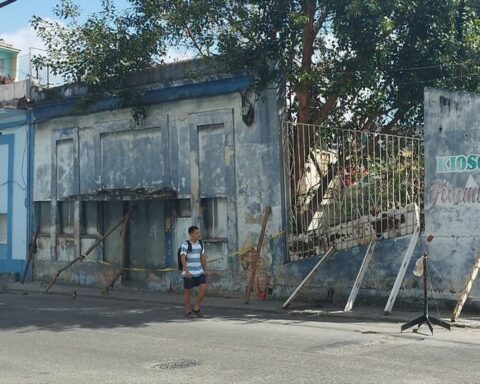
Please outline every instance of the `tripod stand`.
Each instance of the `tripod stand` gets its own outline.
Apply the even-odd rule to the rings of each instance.
[[[422,257],[423,257],[423,270],[424,292],[424,314],[421,316],[402,325],[401,328],[401,332],[416,325],[419,327],[424,323],[426,323],[430,330],[433,336],[433,329],[432,324],[434,324],[450,330],[450,324],[444,321],[438,319],[434,317],[430,317],[428,311],[428,281],[427,258],[427,253],[424,253]]]

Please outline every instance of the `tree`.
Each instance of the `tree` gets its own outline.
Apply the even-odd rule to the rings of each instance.
[[[143,15],[143,20],[165,26],[168,42],[186,44],[199,55],[222,55],[233,69],[250,69],[257,75],[258,85],[263,86],[274,73],[271,69],[271,62],[280,63],[295,101],[291,110],[299,123],[328,123],[358,129],[392,129],[399,125],[420,123],[422,118],[423,86],[447,86],[451,88],[477,91],[479,82],[476,62],[478,58],[479,0],[401,1],[323,0],[132,0],[135,12]]]
[[[445,87],[470,91],[479,91],[479,39],[479,0],[399,1],[343,0],[132,0],[137,12],[142,12],[145,18],[165,25],[169,42],[186,44],[201,55],[221,55],[233,70],[251,70],[256,76],[257,88],[261,88],[281,70],[287,82],[290,119],[302,123],[313,123],[324,127],[347,128],[357,130],[391,132],[395,129],[416,127],[423,122],[423,87],[428,86]],[[306,162],[312,155],[310,144],[317,133],[312,126],[297,126],[293,146],[295,160],[291,180],[291,191],[298,194],[300,180],[307,171]],[[335,171],[331,166],[316,194],[324,194]],[[318,207],[310,206],[303,215],[312,216]],[[314,205],[322,201],[322,196],[316,196],[309,201]],[[339,152],[339,160],[343,166],[348,166],[346,158]],[[309,222],[311,216],[296,219]]]
[[[475,91],[479,90],[479,70],[477,64],[480,48],[477,37],[480,31],[479,0],[399,1],[323,0],[130,0],[132,8],[121,14],[117,13],[111,0],[102,0],[103,10],[80,25],[77,18],[79,10],[70,0],[62,0],[54,13],[67,22],[66,26],[34,16],[32,24],[49,49],[47,57],[36,60],[72,80],[107,89],[123,85],[126,74],[153,66],[163,61],[167,45],[186,44],[194,56],[221,56],[233,70],[251,70],[256,76],[256,87],[261,90],[279,70],[284,74],[292,100],[290,111],[297,122],[323,124],[368,130],[377,129],[390,130],[400,125],[421,123],[422,119],[423,86],[438,86]]]
[[[480,53],[480,0],[382,0],[130,0],[132,8],[121,15],[116,13],[110,1],[104,0],[102,13],[92,16],[83,26],[77,23],[75,17],[78,11],[69,0],[62,0],[56,15],[72,21],[66,26],[38,18],[33,18],[33,24],[49,50],[47,57],[38,59],[38,64],[47,65],[72,80],[84,82],[95,89],[124,89],[129,73],[153,66],[162,61],[167,45],[187,45],[194,56],[220,56],[232,71],[249,71],[255,75],[255,90],[261,90],[275,77],[282,76],[287,86],[289,118],[298,122],[319,124],[326,128],[348,128],[356,130],[389,132],[401,128],[415,127],[423,122],[423,89],[425,85],[477,92],[480,87],[480,68],[478,64]],[[312,155],[311,138],[319,133],[308,126],[295,130],[295,169],[291,182],[293,191],[297,191],[308,157]],[[325,181],[335,172],[332,167],[325,175]],[[345,160],[339,152],[339,159],[345,166]],[[317,194],[323,193],[326,187],[317,189]],[[322,202],[322,197],[310,201]],[[319,207],[310,207],[310,213]]]
[[[102,0],[102,9],[99,13],[91,15],[83,25],[79,23],[80,8],[70,0],[61,0],[53,12],[61,21],[53,21],[36,16],[32,18],[31,24],[47,47],[47,55],[36,56],[33,61],[36,66],[49,68],[53,73],[62,75],[67,81],[81,83],[88,87],[93,98],[106,92],[119,96],[121,101],[120,107],[132,107],[134,119],[138,121],[143,116],[144,112],[139,100],[137,91],[129,87],[129,77],[132,73],[152,67],[162,62],[165,50],[162,27],[157,24],[153,25],[146,20],[138,21],[138,16],[130,13],[118,13],[112,0]],[[83,100],[88,104],[91,100]]]

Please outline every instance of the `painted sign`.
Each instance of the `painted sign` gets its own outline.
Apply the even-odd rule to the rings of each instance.
[[[480,155],[472,154],[468,155],[441,156],[436,156],[436,173],[446,173],[461,172],[476,171],[480,170]]]
[[[464,188],[455,187],[446,180],[442,179],[438,179],[432,182],[432,183],[428,189],[427,204],[434,206],[437,205],[443,205],[476,204],[480,203],[480,194],[479,192],[480,188],[472,176],[470,175]]]

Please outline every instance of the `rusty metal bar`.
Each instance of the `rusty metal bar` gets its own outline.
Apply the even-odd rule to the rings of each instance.
[[[416,229],[414,204],[423,205],[422,177],[423,173],[422,153],[423,141],[417,138],[371,132],[326,128],[310,125],[284,122],[284,154],[285,200],[287,204],[287,241],[290,261],[321,255],[333,244],[337,250],[369,244],[373,238],[385,235],[392,237],[413,233]],[[304,145],[300,145],[300,136],[303,141]]]

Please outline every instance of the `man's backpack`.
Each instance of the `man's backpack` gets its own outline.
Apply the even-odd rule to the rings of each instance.
[[[177,257],[178,269],[181,271],[183,271],[183,266],[181,260],[181,247],[179,247],[177,253]],[[191,252],[192,250],[192,245],[190,241],[188,239],[187,242],[188,246],[187,250],[187,254]],[[204,246],[202,240],[198,240],[201,247],[201,253],[203,253]]]

